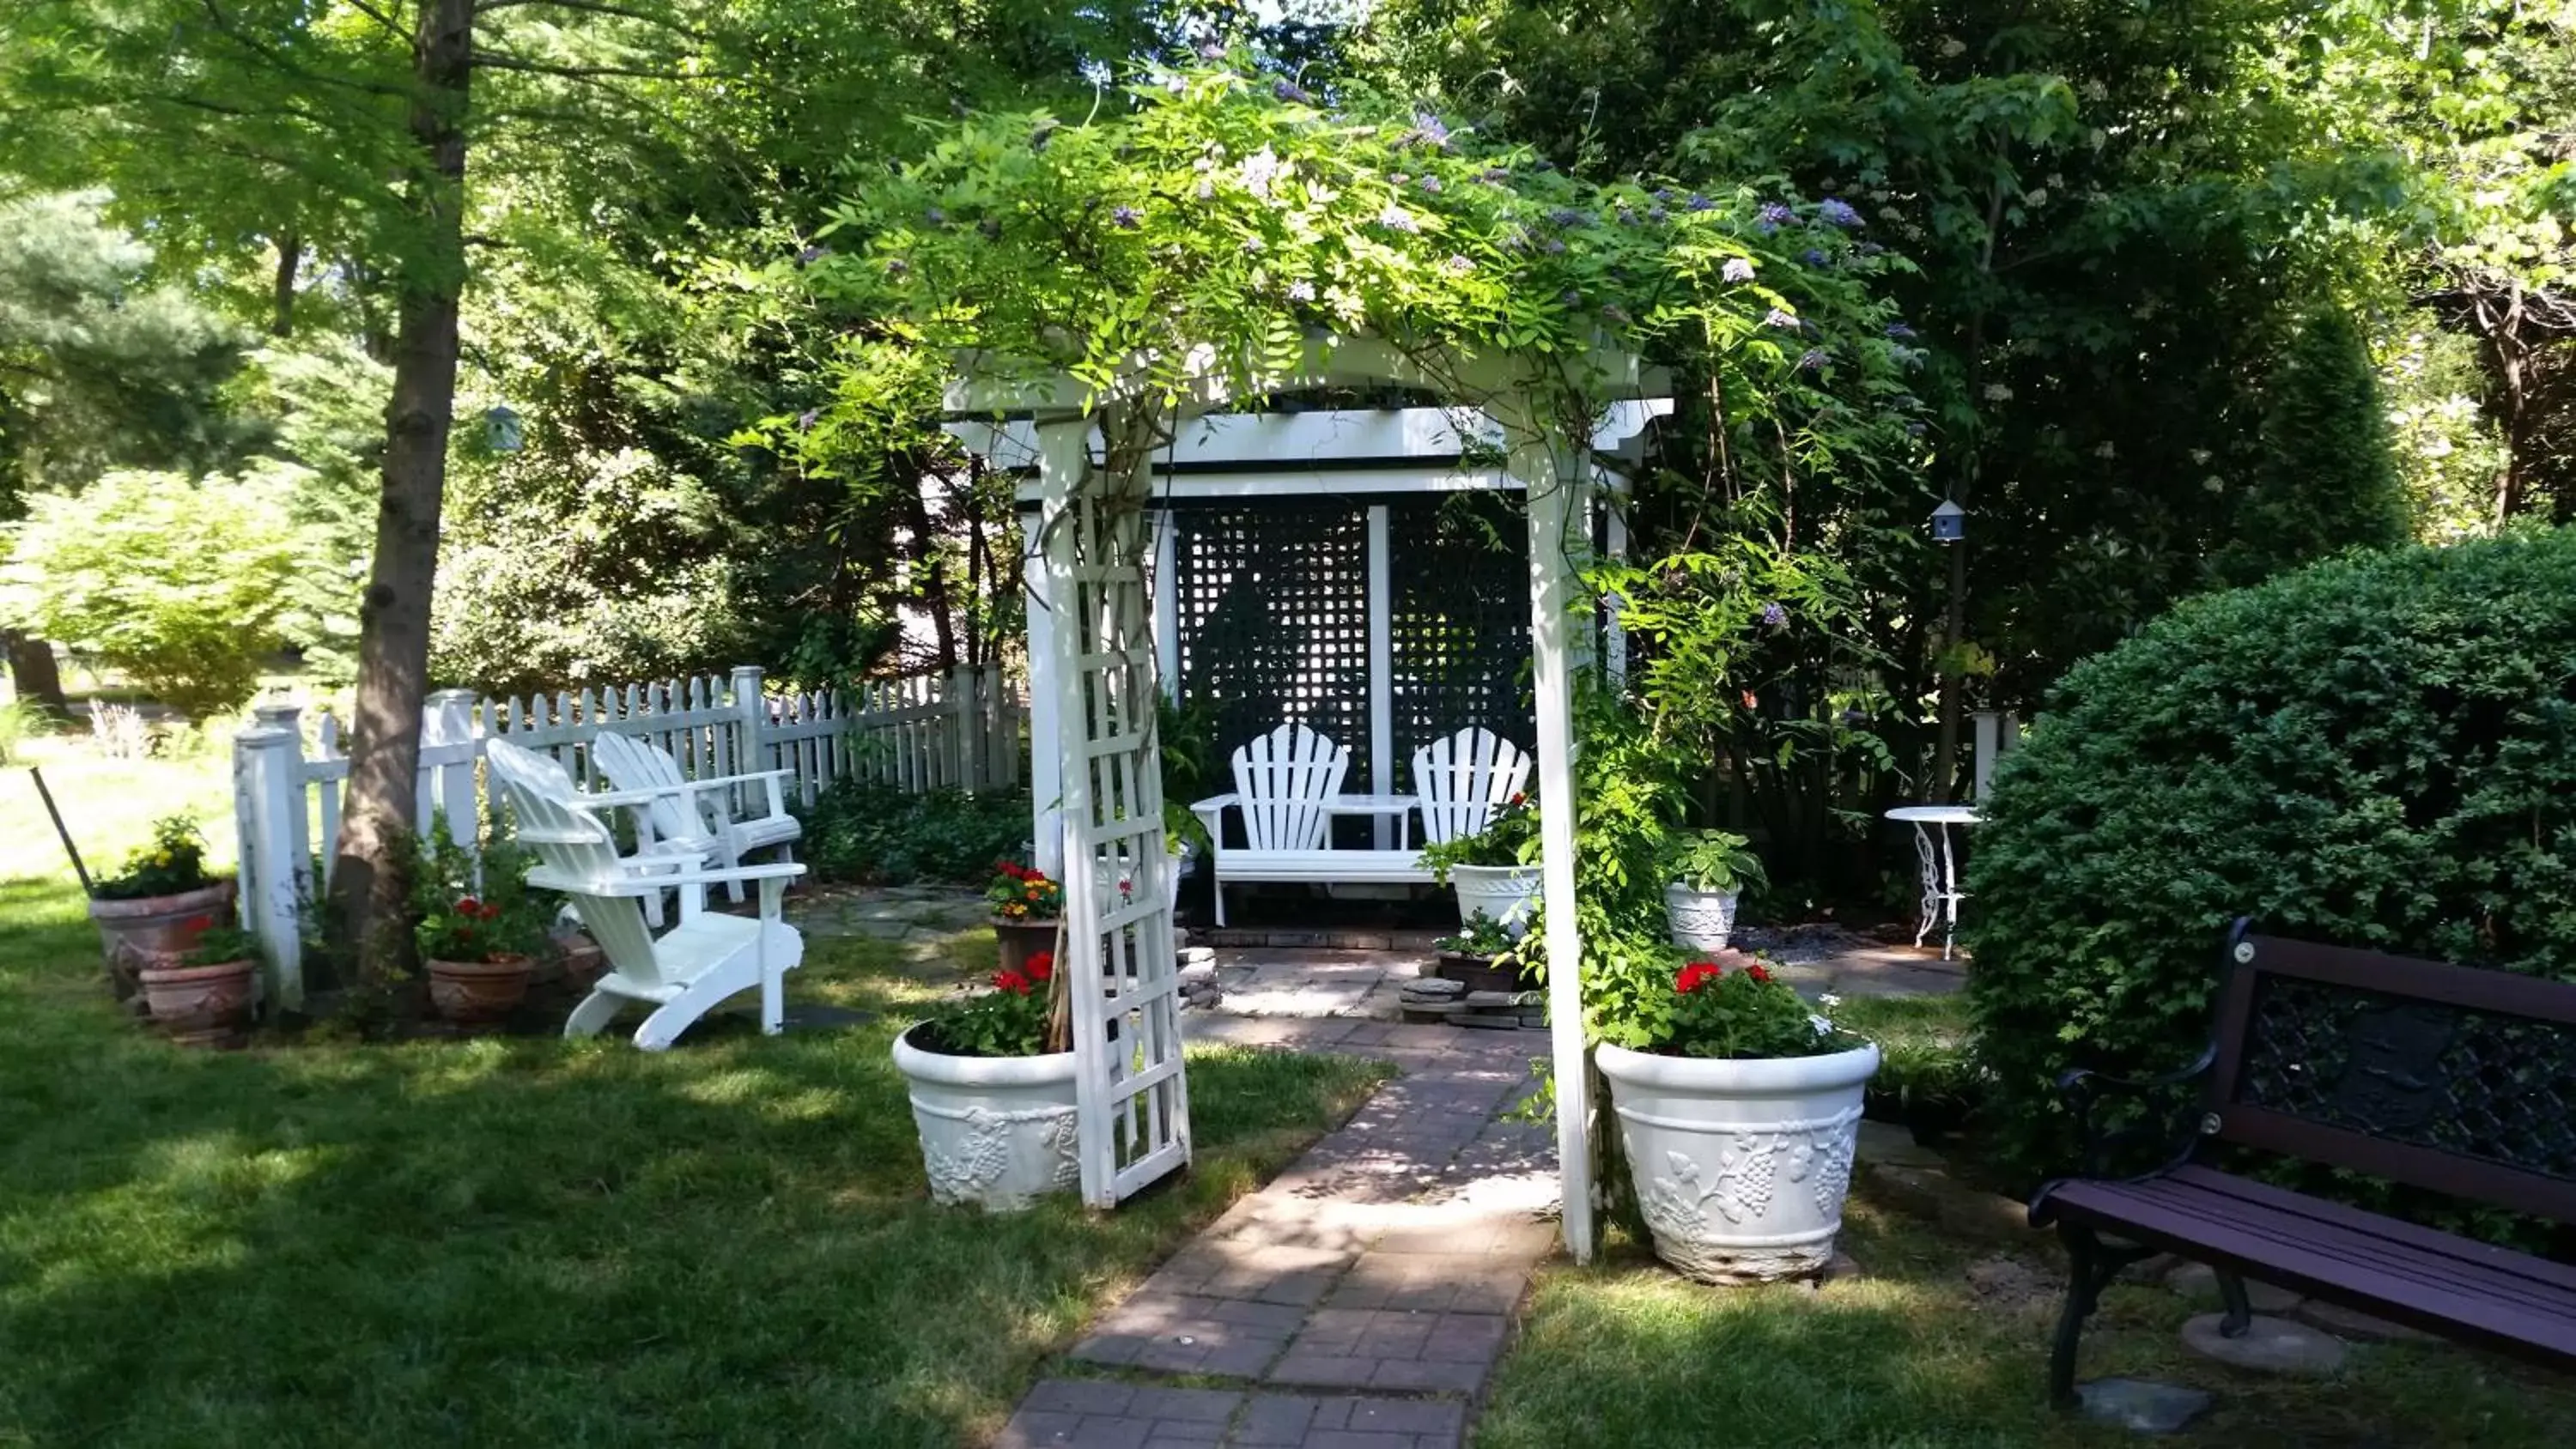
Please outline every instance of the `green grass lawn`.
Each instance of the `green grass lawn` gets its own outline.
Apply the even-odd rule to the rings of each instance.
[[[2089,1449],[2162,1442],[2197,1449],[2258,1445],[2271,1449],[2565,1449],[2576,1418],[2576,1382],[2445,1347],[2359,1347],[2335,1381],[2254,1379],[2195,1358],[2179,1344],[2179,1325],[2196,1310],[2162,1287],[2115,1287],[2085,1333],[2083,1377],[2140,1376],[2214,1390],[2217,1404],[2184,1435],[2158,1441],[2062,1418],[2044,1405],[2046,1349],[2059,1301],[2053,1250],[2016,1258],[1994,1247],[1961,1243],[1856,1196],[1847,1214],[1843,1244],[1866,1274],[1817,1293],[1799,1286],[1721,1290],[1688,1283],[1622,1240],[1599,1270],[1558,1265],[1542,1272],[1523,1333],[1501,1367],[1474,1441],[1478,1449],[1553,1449],[1586,1444],[1632,1449],[1863,1449]]]
[[[1345,1059],[1214,1051],[1191,1059],[1197,1164],[1190,1176],[1104,1217],[1060,1201],[1009,1219],[931,1207],[889,1038],[925,989],[889,946],[818,942],[790,997],[884,1014],[865,1027],[764,1039],[745,1029],[648,1057],[621,1040],[274,1046],[231,1054],[177,1051],[119,1020],[100,981],[96,941],[22,772],[10,771],[0,801],[0,1445],[843,1445],[973,1444],[996,1428],[1043,1359],[1189,1232],[1354,1108],[1381,1069]],[[94,858],[114,859],[172,804],[222,805],[224,763],[86,764],[55,740],[47,772]],[[210,817],[209,836],[225,855],[229,826]]]

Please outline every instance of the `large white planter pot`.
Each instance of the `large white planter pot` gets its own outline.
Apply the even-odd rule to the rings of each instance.
[[[906,1078],[933,1199],[944,1204],[973,1203],[995,1212],[1025,1210],[1039,1195],[1075,1188],[1079,1181],[1074,1054],[1069,1052],[1018,1058],[963,1057],[923,1051],[909,1041],[914,1027],[897,1038],[892,1049],[896,1065]]]
[[[1516,938],[1526,930],[1541,891],[1541,870],[1534,866],[1487,866],[1457,865],[1449,868],[1450,881],[1463,922],[1481,915],[1494,921]]]
[[[1634,1186],[1660,1258],[1690,1278],[1721,1284],[1777,1280],[1819,1271],[1830,1262],[1852,1165],[1865,1085],[1881,1061],[1876,1045],[1806,1058],[1719,1061],[1646,1054],[1603,1043],[1596,1051],[1596,1064],[1609,1083]]]
[[[1680,882],[1668,884],[1665,895],[1671,944],[1686,950],[1712,952],[1728,949],[1740,893],[1701,890]]]

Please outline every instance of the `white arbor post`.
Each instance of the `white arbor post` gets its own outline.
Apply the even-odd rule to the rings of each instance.
[[[1024,569],[1024,600],[1030,676],[1031,789],[1033,865],[1060,882],[1064,880],[1060,683],[1057,650],[1059,596],[1051,573],[1047,541],[1060,531],[1072,490],[1077,487],[1088,456],[1089,422],[1052,424],[1040,431],[1040,505],[1034,535],[1023,546],[1037,566]]]
[[[1088,418],[1040,424],[1041,491],[1063,505],[1042,535],[1051,635],[1063,833],[1066,979],[1072,1005],[1081,1179],[1085,1202],[1106,1209],[1190,1159],[1178,975],[1166,873],[1157,716],[1156,651],[1146,587],[1148,456],[1125,457],[1116,446],[1119,418],[1109,418],[1110,467],[1095,474],[1090,465]]]
[[[1504,417],[1507,427],[1524,440],[1511,453],[1511,471],[1523,482],[1527,499],[1538,786],[1542,844],[1542,891],[1564,1242],[1577,1263],[1590,1262],[1595,1249],[1590,1068],[1583,1017],[1576,893],[1576,792],[1573,768],[1572,669],[1576,658],[1572,544],[1581,492],[1577,480],[1590,463],[1579,451],[1561,458],[1527,418]]]
[[[310,890],[310,850],[304,798],[299,710],[291,705],[261,705],[255,708],[255,726],[234,736],[236,819],[239,836],[240,910],[244,929],[258,940],[269,967],[267,998],[282,1010],[301,1010],[305,1001],[300,962],[300,905]]]

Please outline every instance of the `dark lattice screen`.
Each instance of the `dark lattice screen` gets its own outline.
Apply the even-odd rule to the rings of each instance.
[[[1351,750],[1347,789],[1365,791],[1370,777],[1367,541],[1366,510],[1339,499],[1175,511],[1175,571],[1183,698],[1214,710],[1218,771],[1234,749],[1283,722],[1302,722]]]
[[[1527,750],[1534,747],[1534,728],[1524,693],[1531,649],[1526,520],[1517,494],[1395,499],[1390,505],[1392,732],[1397,756],[1396,789],[1409,791],[1411,753],[1430,740],[1476,724],[1492,729]]]

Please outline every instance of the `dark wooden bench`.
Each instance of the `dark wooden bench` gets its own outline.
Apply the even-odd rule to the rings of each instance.
[[[2186,1069],[2139,1082],[2074,1071],[2059,1081],[2087,1139],[2087,1175],[2046,1183],[2031,1200],[2032,1224],[2056,1224],[2071,1256],[2070,1283],[2050,1362],[2050,1395],[2062,1406],[2074,1402],[2078,1336],[2102,1289],[2126,1265],[2165,1251],[2214,1267],[2226,1310],[2221,1332],[2240,1336],[2250,1323],[2246,1276],[2445,1336],[2556,1366],[2576,1365],[2576,1268],[2270,1186],[2195,1161],[2213,1142],[2296,1157],[2558,1222],[2576,1222],[2576,984],[2251,934],[2241,920],[2227,937],[2227,973],[2210,1047]],[[2197,1122],[2098,1132],[2092,1112],[2102,1092],[2171,1093],[2206,1078]],[[2164,1165],[2135,1178],[2105,1177],[2113,1156],[2145,1146],[2163,1148]]]

